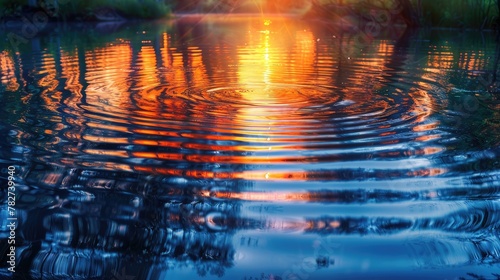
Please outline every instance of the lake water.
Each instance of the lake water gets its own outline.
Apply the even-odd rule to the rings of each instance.
[[[498,279],[500,274],[500,104],[496,79],[499,49],[494,33],[419,30],[411,33],[397,27],[370,31],[351,24],[328,24],[275,17],[211,16],[158,23],[100,24],[60,24],[22,40],[0,42],[0,157],[2,186],[8,186],[8,166],[15,170],[16,252],[16,279],[260,279]],[[0,279],[13,279],[7,261],[9,229],[6,188],[2,187]],[[5,39],[23,35],[19,31],[3,31]]]

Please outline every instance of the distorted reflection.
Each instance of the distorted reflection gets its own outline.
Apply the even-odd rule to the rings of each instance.
[[[445,274],[458,267],[472,265],[483,271],[494,272],[484,264],[499,264],[499,187],[498,107],[491,96],[461,81],[490,66],[491,40],[487,48],[449,43],[448,39],[421,45],[427,40],[413,40],[409,34],[398,39],[376,38],[368,45],[359,45],[353,33],[332,27],[322,29],[294,19],[274,17],[183,19],[173,23],[127,26],[123,30],[92,39],[80,32],[52,33],[38,37],[17,51],[0,42],[1,102],[5,105],[1,112],[0,130],[6,137],[1,141],[0,162],[17,166],[18,173],[18,276],[30,279],[112,279],[127,276],[137,279],[182,279],[192,277],[243,279],[257,267],[281,280],[298,257],[313,258],[314,268],[308,278],[323,279],[390,270],[398,258],[397,270],[419,271],[429,265]],[[318,252],[318,238],[329,238],[341,245]],[[455,102],[464,96],[479,103],[474,107]],[[6,224],[1,224],[0,238],[5,241],[8,235]],[[10,275],[2,262],[0,276]],[[2,221],[8,213],[1,207]],[[460,119],[450,124],[448,116]],[[452,275],[464,275],[460,269]]]
[[[8,51],[3,51],[0,55],[0,60],[1,80],[2,84],[6,91],[16,91],[19,87],[20,86],[17,80],[14,70],[15,70],[14,61],[14,57],[7,52]]]

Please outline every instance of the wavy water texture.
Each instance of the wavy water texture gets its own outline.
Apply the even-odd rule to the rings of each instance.
[[[492,40],[477,45],[473,33],[467,42],[445,33],[440,40],[405,33],[397,38],[375,38],[359,41],[359,33],[282,18],[230,18],[183,20],[168,24],[127,26],[123,32],[102,35],[101,42],[79,33],[52,33],[32,39],[31,45],[17,52],[6,47],[0,54],[2,116],[0,162],[18,169],[17,189],[19,277],[37,279],[185,279],[205,278],[250,279],[258,271],[259,279],[403,278],[408,279],[459,277],[499,274],[499,226],[500,170],[499,165],[498,100],[489,87],[482,87],[479,81],[493,77],[498,48]],[[4,241],[8,236],[7,224],[2,223],[0,237]],[[1,277],[11,277],[2,262]],[[7,210],[1,207],[0,217],[7,218]]]

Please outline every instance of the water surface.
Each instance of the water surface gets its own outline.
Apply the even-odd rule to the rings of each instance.
[[[159,23],[90,26],[62,24],[15,47],[7,41],[0,43],[0,113],[2,184],[6,185],[8,164],[17,167],[18,252],[17,277],[32,279],[454,279],[498,278],[500,273],[500,190],[500,110],[496,78],[499,49],[493,33],[407,32],[396,27],[361,40],[362,31],[352,26],[327,25],[276,17],[224,17],[220,16]],[[2,203],[2,252],[6,251],[8,233],[6,203]],[[2,260],[0,275],[9,280],[11,276]]]

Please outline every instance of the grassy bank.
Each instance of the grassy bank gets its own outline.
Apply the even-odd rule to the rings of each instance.
[[[408,24],[413,26],[426,27],[460,28],[477,29],[499,29],[500,21],[499,13],[500,5],[500,0],[392,0],[310,0],[319,4],[320,8],[315,8],[318,11],[327,9],[329,14],[336,14],[345,6],[350,14],[371,20],[378,20],[383,21],[389,17],[393,20],[397,18],[393,16],[399,12],[399,16]],[[386,16],[380,16],[383,15],[383,11],[387,11]],[[322,14],[318,12],[314,14]],[[378,14],[380,18],[376,18]]]
[[[48,15],[51,20],[58,21],[65,21],[82,20],[86,21],[99,20],[139,19],[153,19],[167,17],[171,14],[170,1],[144,0],[47,0],[0,0],[0,16],[4,18],[20,18],[41,11]]]

